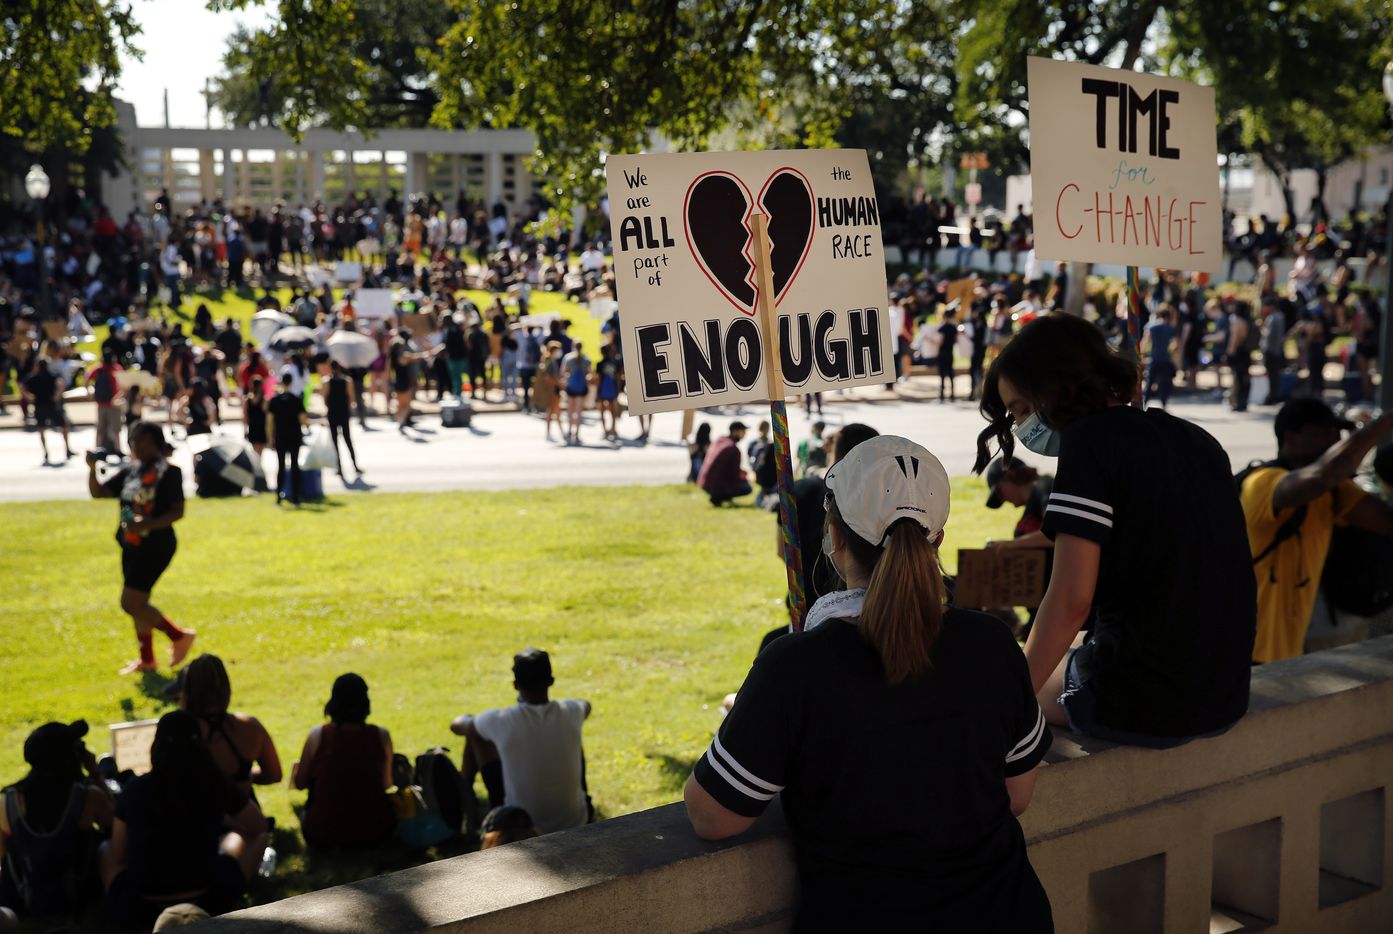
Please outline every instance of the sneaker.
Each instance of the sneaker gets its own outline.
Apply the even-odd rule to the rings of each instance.
[[[198,633],[192,630],[185,630],[184,635],[171,642],[170,664],[172,668],[177,668],[187,657]]]

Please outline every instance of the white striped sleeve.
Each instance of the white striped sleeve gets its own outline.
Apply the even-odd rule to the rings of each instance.
[[[791,704],[797,704],[797,696],[791,698],[788,675],[771,675],[767,659],[761,654],[738,694],[734,706],[708,748],[695,764],[693,776],[706,792],[729,811],[745,816],[758,816],[788,783],[793,753]]]

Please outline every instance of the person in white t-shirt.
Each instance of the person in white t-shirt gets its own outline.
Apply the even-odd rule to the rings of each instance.
[[[592,710],[589,701],[573,699],[549,700],[549,688],[554,682],[548,653],[530,647],[514,656],[513,675],[519,703],[511,707],[484,711],[476,716],[462,714],[451,723],[451,731],[467,738],[462,768],[464,780],[471,785],[476,774],[482,773],[491,808],[507,804],[525,809],[532,816],[534,824],[543,834],[585,825],[593,816],[586,788],[582,732],[583,724]]]

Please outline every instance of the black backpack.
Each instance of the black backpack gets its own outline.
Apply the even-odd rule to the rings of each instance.
[[[1336,610],[1362,617],[1376,616],[1393,605],[1393,540],[1385,535],[1354,527],[1345,526],[1334,529],[1329,550],[1322,574],[1321,586],[1329,605]]]
[[[415,762],[415,784],[420,787],[427,810],[439,816],[446,826],[456,834],[465,831],[466,818],[472,817],[476,807],[471,789],[467,791],[461,774],[450,758],[448,751],[441,747],[434,747],[419,755]]]
[[[1271,542],[1259,552],[1255,550],[1252,564],[1256,565],[1274,553],[1279,546],[1289,539],[1299,534],[1308,512],[1308,504],[1302,504],[1294,509],[1292,515],[1287,518],[1278,529]],[[1279,467],[1290,470],[1290,465],[1276,459],[1267,461],[1254,461],[1234,476],[1240,496],[1246,479],[1257,470],[1273,467]],[[1310,581],[1301,581],[1297,586],[1304,586]]]

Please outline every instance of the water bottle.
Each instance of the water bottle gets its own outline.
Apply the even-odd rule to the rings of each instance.
[[[278,856],[276,851],[272,846],[268,845],[264,851],[258,871],[258,877],[265,879],[269,879],[274,875],[277,865]]]

